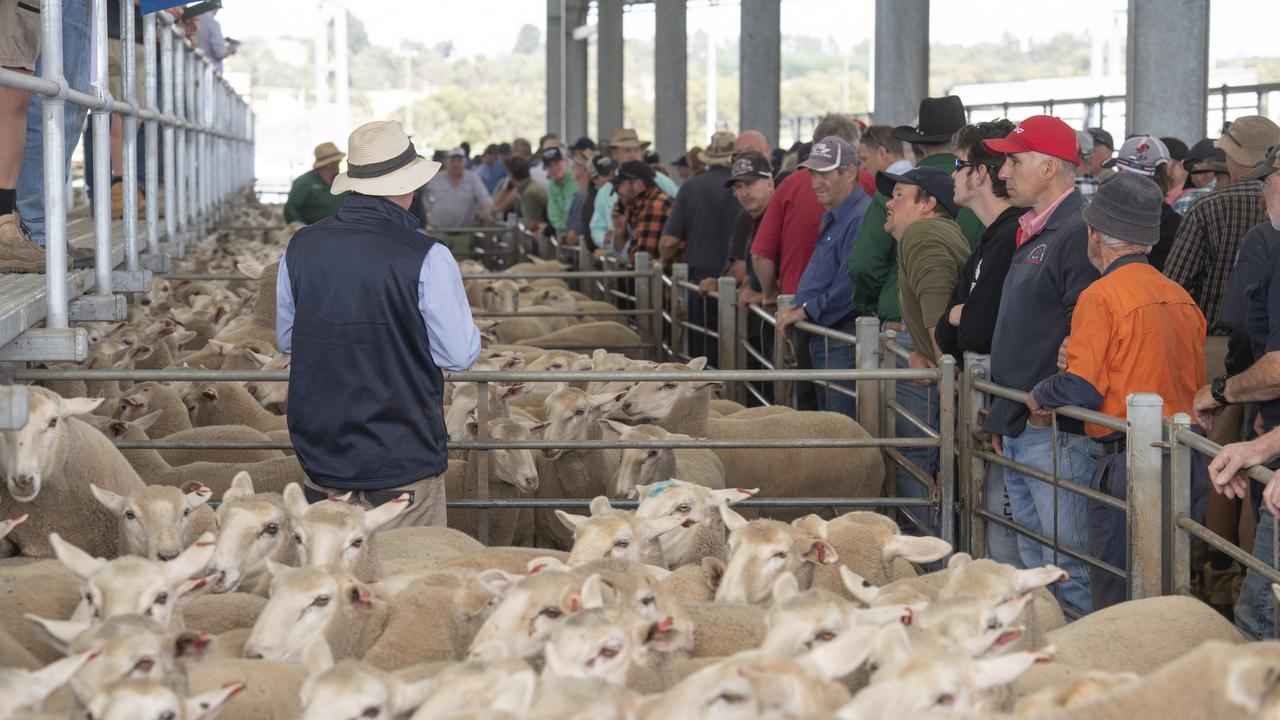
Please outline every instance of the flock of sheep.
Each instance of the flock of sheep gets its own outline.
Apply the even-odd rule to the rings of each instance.
[[[281,450],[119,450],[114,441],[260,442],[285,440],[286,383],[61,381],[30,388],[30,420],[0,442],[6,486],[0,500],[0,593],[0,718],[194,719],[541,718],[545,719],[1034,717],[1039,718],[1280,718],[1280,642],[1246,643],[1230,623],[1193,598],[1169,597],[1126,602],[1069,624],[1048,588],[1064,577],[1056,566],[1023,570],[958,553],[938,538],[908,536],[886,515],[868,512],[760,515],[732,508],[748,497],[878,496],[885,467],[877,449],[583,449],[588,440],[866,438],[865,430],[843,415],[741,406],[715,397],[718,383],[700,378],[703,361],[660,365],[606,348],[639,344],[639,335],[622,323],[546,313],[605,309],[557,280],[520,280],[518,274],[549,267],[533,261],[510,269],[512,278],[466,283],[474,307],[521,316],[479,320],[488,340],[476,370],[685,370],[683,382],[489,384],[484,414],[474,384],[450,386],[445,417],[453,440],[477,436],[479,414],[491,439],[563,442],[560,450],[493,450],[483,464],[468,451],[452,453],[446,480],[449,497],[469,497],[484,482],[490,498],[591,498],[589,515],[547,510],[490,511],[489,546],[477,542],[477,511],[451,510],[448,528],[384,528],[404,506],[393,502],[368,511],[337,498],[308,505],[297,459]],[[92,327],[88,368],[284,369],[274,338],[275,268],[291,229],[283,231],[218,231],[177,263],[187,272],[243,271],[243,282],[159,282],[122,324]],[[249,205],[234,212],[232,227],[268,226],[279,209]],[[638,498],[634,513],[613,508],[610,498]]]

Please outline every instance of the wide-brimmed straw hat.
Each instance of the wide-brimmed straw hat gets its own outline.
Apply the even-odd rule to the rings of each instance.
[[[333,194],[351,191],[367,195],[387,197],[408,194],[420,188],[439,171],[441,164],[421,157],[399,123],[394,121],[373,121],[360,126],[350,135],[347,171],[336,176],[331,188]]]
[[[736,137],[732,132],[721,131],[713,134],[709,145],[707,149],[699,153],[698,159],[705,164],[711,166],[722,166],[727,167],[731,165],[734,152],[734,144]]]
[[[607,147],[610,148],[638,148],[642,149],[646,148],[651,144],[647,141],[643,142],[639,140],[637,132],[631,128],[622,128],[614,133]]]
[[[313,165],[313,169],[317,169],[335,162],[341,161],[347,155],[338,149],[334,143],[330,142],[325,142],[316,146],[314,151],[315,161]]]

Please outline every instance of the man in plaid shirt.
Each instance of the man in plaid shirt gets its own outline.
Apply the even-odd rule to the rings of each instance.
[[[612,180],[620,201],[614,207],[614,244],[620,251],[624,248],[618,241],[629,234],[629,245],[626,252],[627,262],[633,266],[636,252],[648,252],[653,259],[657,259],[659,243],[663,228],[671,212],[672,198],[656,185],[654,172],[650,166],[641,161],[628,161],[621,165]]]

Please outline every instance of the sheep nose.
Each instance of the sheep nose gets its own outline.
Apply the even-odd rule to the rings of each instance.
[[[170,561],[177,557],[180,554],[177,552],[157,552],[157,559],[161,561],[166,562]]]
[[[144,296],[140,301],[140,305],[147,306],[152,304],[152,300],[148,297]]]
[[[622,409],[629,411],[632,407],[632,402],[629,400],[627,400],[622,403]]]
[[[14,489],[18,494],[25,495],[29,494],[34,488],[34,478],[29,475],[17,475],[12,479]]]
[[[261,660],[265,659],[263,654],[259,651],[246,649],[245,654],[246,659],[252,659]]]

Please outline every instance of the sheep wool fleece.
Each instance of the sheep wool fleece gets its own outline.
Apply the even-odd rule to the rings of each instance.
[[[416,231],[416,218],[387,199],[351,194],[337,215],[300,230],[290,242],[285,257],[296,310],[292,338],[292,366],[289,384],[288,428],[299,461],[311,480],[323,488],[376,492],[444,473],[447,465],[447,433],[443,415],[444,377],[431,356],[428,334],[418,307],[419,272],[426,254],[437,240]]]

